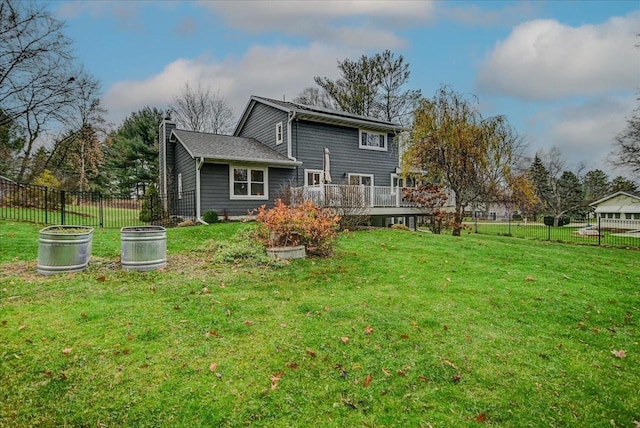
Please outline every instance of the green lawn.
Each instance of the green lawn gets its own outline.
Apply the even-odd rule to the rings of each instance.
[[[566,426],[634,426],[640,419],[640,353],[638,324],[640,316],[640,255],[639,251],[571,245],[486,235],[444,236],[387,229],[342,233],[333,258],[268,264],[255,255],[261,250],[238,233],[250,226],[236,223],[168,230],[167,269],[149,273],[123,272],[119,265],[119,230],[95,230],[92,265],[83,273],[46,277],[35,273],[39,225],[0,222],[0,426],[412,426],[439,427],[488,425],[513,427]]]

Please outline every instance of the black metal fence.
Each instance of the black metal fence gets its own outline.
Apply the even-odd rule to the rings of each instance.
[[[490,234],[578,244],[640,248],[640,220],[624,219],[608,219],[595,217],[582,220],[559,219],[555,222],[553,218],[541,219],[533,221],[506,219],[507,220],[485,220],[476,218],[466,224],[473,232],[480,234]]]
[[[30,222],[43,224],[76,225],[106,228],[116,228],[149,224],[169,226],[174,226],[186,220],[196,220],[196,209],[195,192],[128,198],[118,197],[99,192],[76,192],[59,190],[41,186],[27,185],[6,180],[0,180],[0,219]]]

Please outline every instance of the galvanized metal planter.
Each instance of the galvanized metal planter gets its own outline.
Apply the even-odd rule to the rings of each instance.
[[[273,259],[296,259],[305,258],[306,256],[305,245],[297,245],[299,246],[281,247],[271,247],[266,249],[268,256]]]
[[[137,226],[135,227],[125,227],[121,229],[121,261],[123,269],[133,271],[149,271],[158,269],[166,266],[166,228],[159,226]]]
[[[88,265],[90,260],[94,228],[83,226],[64,225],[66,226],[52,226],[42,229],[39,233],[39,242],[37,272],[46,275],[69,272],[78,272],[84,270]]]

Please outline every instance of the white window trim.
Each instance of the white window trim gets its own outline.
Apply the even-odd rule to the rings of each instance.
[[[304,186],[306,187],[314,185],[308,182],[308,174],[313,173],[315,174],[316,173],[320,174],[320,179],[322,183],[323,174],[324,175],[322,170],[310,169],[305,169],[304,172]]]
[[[268,167],[260,167],[240,165],[229,165],[229,200],[269,200],[268,193],[269,186],[268,179]],[[234,195],[234,169],[248,169],[249,191],[250,194],[250,186],[251,182],[250,179],[252,170],[259,170],[263,172],[264,176],[264,195]]]
[[[348,177],[348,183],[352,182],[351,181],[351,178],[352,176],[369,177],[371,178],[371,186],[369,187],[373,187],[375,185],[374,180],[374,176],[373,174],[355,173],[348,173],[347,179]],[[363,186],[365,185],[361,184],[359,185]]]
[[[177,176],[177,186],[178,198],[179,200],[182,199],[183,187],[182,177],[182,173],[179,173]]]
[[[358,142],[360,149],[372,150],[377,151],[388,151],[388,135],[385,133],[376,132],[363,129],[359,129]],[[373,135],[382,135],[384,138],[384,146],[382,149],[381,147],[367,146],[362,144],[362,133]]]
[[[283,123],[282,121],[276,124],[276,145],[281,145],[284,141],[284,136]]]

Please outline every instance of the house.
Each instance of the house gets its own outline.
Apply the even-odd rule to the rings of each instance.
[[[589,205],[594,208],[598,219],[602,227],[621,229],[640,229],[640,192],[631,192],[619,191],[594,202]]]
[[[288,190],[297,189],[299,195],[321,201],[321,205],[336,204],[335,196],[339,193],[360,196],[359,202],[367,206],[370,215],[393,216],[420,214],[420,210],[410,206],[402,201],[398,186],[401,181],[399,174],[399,153],[397,137],[403,129],[400,125],[373,118],[312,106],[252,96],[242,114],[233,134],[229,136],[179,130],[170,119],[163,120],[159,129],[160,193],[194,194],[196,217],[209,210],[235,217],[241,217],[263,204],[271,205]]]

